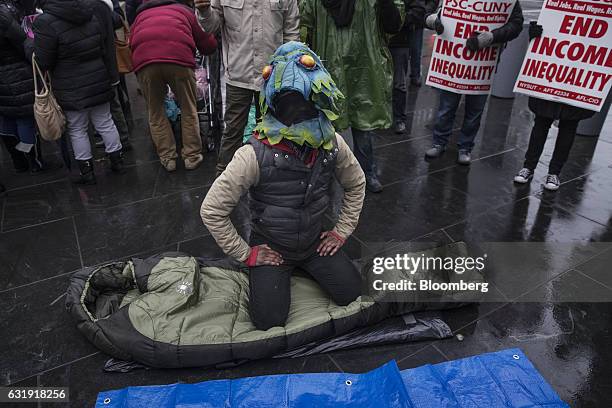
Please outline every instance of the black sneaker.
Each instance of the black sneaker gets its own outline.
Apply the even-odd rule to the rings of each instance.
[[[534,173],[533,171],[527,168],[522,168],[514,178],[513,181],[520,184],[525,184],[531,181],[533,177]]]
[[[544,188],[550,191],[555,191],[559,189],[560,185],[560,181],[558,176],[553,174],[548,174],[545,179]]]

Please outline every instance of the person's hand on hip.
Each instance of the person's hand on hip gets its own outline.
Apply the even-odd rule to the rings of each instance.
[[[249,267],[267,265],[278,266],[283,263],[283,259],[281,254],[276,251],[272,249],[266,244],[261,244],[251,248],[251,253],[245,262]]]
[[[321,256],[332,256],[344,245],[345,239],[340,236],[339,234],[334,231],[325,231],[320,235],[321,242],[317,249],[317,253]]]

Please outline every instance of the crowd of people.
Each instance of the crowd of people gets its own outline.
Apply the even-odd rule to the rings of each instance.
[[[0,0],[0,132],[17,171],[44,171],[34,108],[37,81],[47,80],[66,119],[65,133],[79,168],[78,184],[96,184],[91,137],[99,134],[113,173],[125,173],[122,152],[130,144],[126,121],[120,100],[122,76],[127,71],[134,72],[147,107],[150,135],[164,170],[175,172],[179,155],[165,104],[170,90],[181,110],[182,159],[186,170],[197,169],[204,160],[197,105],[196,56],[220,52],[226,88],[223,132],[217,160],[216,177],[201,206],[201,219],[222,250],[249,268],[249,311],[255,328],[262,330],[285,325],[291,302],[291,274],[296,267],[307,272],[338,305],[349,305],[361,292],[361,274],[341,248],[357,226],[366,191],[379,194],[383,189],[372,143],[379,130],[392,127],[397,134],[406,133],[407,86],[422,87],[421,56],[424,27],[441,34],[446,30],[437,0],[194,0],[128,0],[124,7],[115,0]],[[579,120],[589,117],[592,112],[530,97],[529,106],[536,116],[524,165],[514,179],[517,184],[531,181],[553,120],[559,120],[559,133],[544,187],[553,191],[560,187],[559,174],[571,149]],[[440,158],[449,143],[462,94],[440,90],[431,146],[423,155],[428,159]],[[465,112],[457,143],[457,163],[468,166],[488,95],[465,95]],[[523,14],[518,0],[506,23],[493,31],[472,32],[463,46],[473,52],[514,40],[523,29]],[[229,216],[244,195],[249,194],[251,237],[241,237]],[[338,180],[344,194],[336,223],[327,229],[334,180]],[[118,52],[117,29],[129,34],[129,62]],[[252,105],[257,106],[255,130],[243,139]],[[529,30],[530,39],[542,35],[542,27],[532,23]],[[354,146],[352,151],[341,134],[350,129]],[[32,74],[34,65],[47,75]]]
[[[216,176],[220,176],[243,142],[243,135],[252,104],[256,105],[258,121],[263,117],[259,102],[270,57],[280,45],[292,41],[303,41],[321,58],[343,96],[335,102],[338,109],[332,120],[336,132],[351,130],[355,155],[365,175],[367,190],[376,193],[383,190],[372,142],[377,130],[392,128],[398,133],[406,133],[407,86],[422,87],[421,56],[424,27],[440,33],[444,31],[438,0],[275,0],[263,2],[239,0],[129,0],[123,5],[117,0],[0,0],[0,136],[10,155],[16,171],[41,171],[47,167],[41,155],[40,140],[33,111],[34,87],[33,61],[44,71],[66,120],[65,137],[70,143],[80,174],[74,181],[80,184],[96,184],[91,140],[94,134],[100,137],[113,173],[124,174],[123,152],[129,145],[129,132],[119,93],[122,74],[118,69],[116,42],[118,29],[129,26],[132,67],[145,100],[151,137],[162,165],[169,172],[176,171],[178,156],[174,134],[163,103],[170,89],[181,109],[182,159],[186,170],[196,169],[204,160],[196,103],[195,54],[209,55],[220,50],[226,87],[223,133],[217,161]],[[559,132],[545,187],[554,190],[560,186],[559,174],[571,148],[578,121],[592,115],[590,111],[531,98],[529,105],[536,117],[524,166],[513,180],[518,183],[530,182],[553,120],[560,120]],[[431,146],[424,154],[429,160],[439,157],[446,151],[462,94],[440,90]],[[458,137],[458,163],[468,166],[488,95],[465,95],[465,116]],[[523,28],[523,14],[518,0],[506,24],[492,32],[473,33],[464,46],[472,50],[503,44],[517,37]],[[530,37],[538,36],[538,25],[530,27]]]

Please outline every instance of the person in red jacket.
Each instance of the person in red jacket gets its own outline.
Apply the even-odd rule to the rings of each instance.
[[[202,148],[196,104],[195,55],[196,49],[205,55],[213,53],[218,46],[215,37],[202,30],[188,1],[182,2],[171,0],[152,0],[145,2],[138,8],[130,40],[134,68],[147,105],[150,132],[162,165],[169,172],[175,171],[177,155],[175,142],[171,126],[165,113],[164,100],[169,85],[176,97],[181,108],[182,154],[186,169],[191,170],[195,169],[203,162]]]

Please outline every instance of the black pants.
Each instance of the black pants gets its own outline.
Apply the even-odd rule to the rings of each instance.
[[[361,275],[345,253],[340,250],[335,255],[322,257],[315,253],[302,261],[287,261],[279,266],[265,266],[251,267],[249,271],[250,289],[250,299],[249,308],[252,321],[257,329],[264,330],[277,326],[284,326],[289,312],[291,297],[290,285],[292,272],[297,266],[307,272],[331,297],[336,304],[343,306],[353,302],[361,293]]]
[[[232,159],[235,151],[242,146],[243,134],[248,121],[248,116],[252,102],[255,100],[256,110],[256,118],[260,118],[259,105],[259,92],[234,86],[228,84],[226,87],[226,107],[224,116],[225,128],[221,141],[219,154],[216,169],[216,175],[219,176]]]
[[[118,131],[120,137],[120,141],[124,144],[128,142],[129,136],[129,129],[124,111],[120,99],[119,93],[124,91],[120,90],[121,85],[114,86],[114,98],[110,102],[110,109],[112,118]]]
[[[549,174],[559,175],[560,172],[568,157],[573,144],[578,124],[578,120],[559,120],[559,130],[552,158],[549,165]],[[536,116],[534,125],[531,134],[528,149],[525,156],[524,168],[525,167],[533,171],[537,165],[541,155],[551,126],[553,122],[552,118]]]

